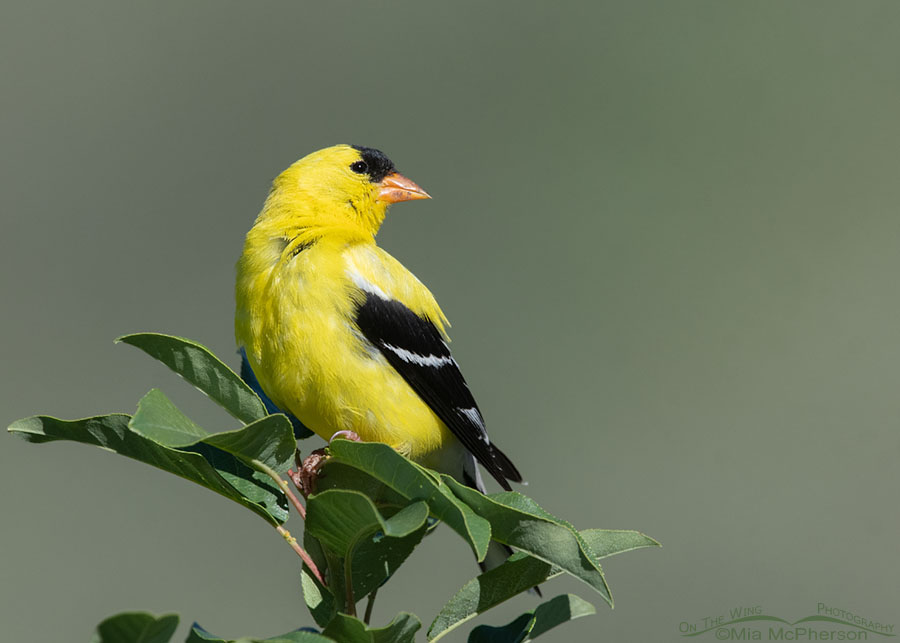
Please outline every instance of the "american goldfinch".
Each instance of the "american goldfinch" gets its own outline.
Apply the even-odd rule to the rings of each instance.
[[[485,491],[476,460],[507,490],[511,481],[522,482],[515,465],[489,439],[481,413],[447,345],[447,320],[429,290],[409,271],[374,242],[390,203],[430,198],[417,184],[397,172],[385,154],[372,148],[340,145],[317,151],[294,163],[276,178],[260,214],[248,234],[237,268],[235,337],[243,355],[245,379],[256,381],[271,409],[281,409],[327,441],[338,431],[353,431],[364,441],[383,441],[422,465],[447,473],[473,488]]]

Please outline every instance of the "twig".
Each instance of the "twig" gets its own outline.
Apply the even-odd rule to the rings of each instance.
[[[304,506],[290,488],[288,482],[280,477],[276,472],[262,462],[254,461],[254,463],[259,470],[265,473],[276,482],[279,487],[285,494],[300,516],[302,520],[306,520],[306,511]]]
[[[369,625],[378,588],[377,588],[368,595],[366,608],[364,616],[364,624]]]
[[[298,512],[302,520],[306,520],[306,511],[304,506],[294,493],[291,491],[287,482],[279,478],[279,482],[283,490],[291,502]]]
[[[284,527],[279,525],[276,529],[300,557],[319,582],[326,587],[325,581],[317,567],[309,555],[300,545],[297,541]]]

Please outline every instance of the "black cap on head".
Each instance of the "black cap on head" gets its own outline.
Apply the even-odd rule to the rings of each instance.
[[[352,145],[352,147],[360,153],[365,166],[360,165],[358,170],[351,164],[351,170],[365,172],[369,177],[371,182],[378,183],[384,179],[387,175],[396,171],[393,162],[382,152],[376,149],[367,147]]]

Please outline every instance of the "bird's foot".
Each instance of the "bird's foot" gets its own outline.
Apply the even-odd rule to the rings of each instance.
[[[305,499],[310,495],[315,492],[317,479],[321,468],[327,458],[324,448],[315,450],[308,456],[301,461],[299,449],[295,453],[295,462],[297,466],[297,471],[289,470],[288,475],[295,486]]]
[[[288,475],[294,485],[305,498],[316,491],[316,483],[321,469],[327,458],[326,449],[317,449],[304,459],[301,459],[299,448],[295,453],[296,471],[292,469],[288,470]],[[351,430],[342,430],[333,434],[330,441],[339,438],[355,441],[361,441],[360,436]]]
[[[342,430],[334,433],[331,437],[329,442],[333,442],[335,439],[340,438],[347,439],[347,440],[359,442],[361,439],[358,434],[351,430]]]

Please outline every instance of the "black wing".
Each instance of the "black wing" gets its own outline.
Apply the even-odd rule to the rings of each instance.
[[[365,338],[377,347],[391,365],[445,424],[478,461],[505,489],[511,490],[507,480],[522,482],[521,476],[509,458],[490,442],[486,432],[482,415],[458,367],[440,333],[432,322],[419,316],[398,301],[385,299],[371,292],[365,292],[365,300],[358,306],[356,322]]]

